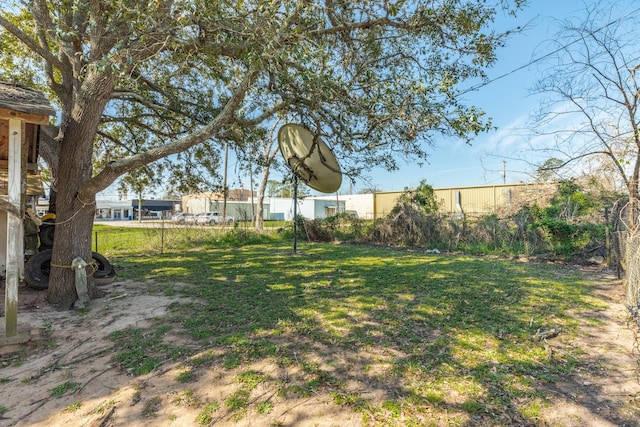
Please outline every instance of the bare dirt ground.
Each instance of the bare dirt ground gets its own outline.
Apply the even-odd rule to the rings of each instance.
[[[90,313],[60,312],[45,304],[44,293],[20,288],[19,325],[42,328],[46,333],[37,346],[16,354],[0,356],[0,408],[0,426],[101,426],[189,426],[202,424],[203,402],[223,402],[237,387],[236,377],[238,373],[228,369],[210,369],[207,374],[186,386],[175,379],[184,368],[179,364],[167,362],[146,376],[130,377],[111,362],[113,343],[107,338],[111,332],[128,327],[146,327],[154,318],[166,316],[168,306],[175,298],[149,294],[146,289],[154,283],[136,283],[128,281],[104,286],[106,297],[92,301]],[[557,426],[640,426],[640,384],[638,378],[639,353],[634,352],[636,335],[628,325],[629,315],[623,304],[624,290],[619,280],[605,272],[593,270],[585,273],[592,274],[605,307],[584,318],[579,339],[570,342],[549,340],[549,352],[562,352],[563,346],[579,347],[586,362],[578,373],[546,389],[553,394],[551,407],[545,408],[540,425]],[[240,417],[218,410],[210,421],[210,425],[223,426],[362,426],[361,416],[349,408],[336,406],[328,394],[318,393],[306,398],[281,400],[277,395],[271,396],[275,407],[267,414],[250,413]],[[51,392],[64,383],[75,384],[75,389],[57,398]],[[279,375],[277,366],[264,362],[254,367],[257,371]],[[257,387],[252,395],[275,393],[272,389]],[[4,295],[4,284],[0,289]]]

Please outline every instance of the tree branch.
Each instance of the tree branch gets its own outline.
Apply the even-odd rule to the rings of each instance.
[[[0,13],[0,26],[4,27],[4,28],[32,51],[43,58],[47,62],[58,68],[62,68],[62,64],[49,50],[37,43],[28,36],[20,29],[9,21]]]
[[[107,165],[104,170],[89,180],[80,192],[80,197],[91,197],[98,192],[104,190],[110,185],[121,175],[138,167],[163,158],[172,154],[176,154],[207,140],[216,135],[226,125],[233,121],[235,111],[242,102],[251,85],[260,73],[256,70],[249,70],[217,117],[207,125],[187,136],[169,143],[129,157],[115,161]]]

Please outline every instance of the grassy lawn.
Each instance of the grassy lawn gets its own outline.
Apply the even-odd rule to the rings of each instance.
[[[577,316],[600,305],[590,294],[590,283],[563,266],[535,265],[500,259],[446,255],[349,245],[299,243],[297,256],[292,254],[290,242],[266,239],[257,244],[235,245],[214,236],[155,255],[141,255],[105,248],[122,279],[155,280],[157,293],[191,298],[190,302],[176,302],[171,305],[173,318],[160,319],[151,331],[127,329],[112,334],[117,349],[116,362],[136,375],[146,373],[163,360],[184,360],[186,371],[181,381],[192,381],[213,365],[246,372],[237,393],[221,404],[232,410],[267,411],[272,403],[248,398],[256,383],[268,383],[281,397],[328,393],[336,405],[349,405],[367,425],[384,426],[430,425],[425,420],[443,420],[448,425],[522,425],[535,424],[547,402],[543,384],[555,381],[580,366],[580,355],[567,350],[548,352],[544,343],[532,339],[538,329],[563,328],[559,340],[570,339],[575,333]],[[277,378],[251,368],[259,361],[267,361],[299,375]],[[169,333],[186,336],[190,345],[177,348],[162,338]],[[173,286],[177,281],[188,286]]]

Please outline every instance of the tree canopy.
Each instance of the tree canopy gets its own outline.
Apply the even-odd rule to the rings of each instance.
[[[426,158],[429,146],[442,136],[469,139],[491,126],[481,109],[464,103],[458,95],[462,81],[484,77],[483,70],[496,60],[496,48],[503,45],[506,35],[493,32],[491,25],[498,11],[515,12],[523,0],[487,2],[483,0],[418,1],[254,0],[241,1],[171,0],[113,0],[105,1],[25,0],[0,10],[0,57],[5,65],[0,71],[0,78],[46,89],[61,115],[59,127],[42,146],[42,152],[51,167],[58,195],[56,236],[52,265],[67,265],[76,255],[90,259],[90,240],[95,194],[111,185],[118,177],[150,163],[177,154],[192,156],[200,144],[209,143],[214,151],[225,142],[242,147],[247,130],[278,119],[305,124],[331,145],[349,175],[376,164],[395,169],[397,158]],[[48,300],[64,305],[73,299],[72,274],[61,268],[53,268]]]

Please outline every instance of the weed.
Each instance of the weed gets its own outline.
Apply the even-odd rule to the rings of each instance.
[[[339,405],[352,406],[358,408],[366,406],[366,400],[362,398],[359,394],[355,393],[332,392],[331,394],[333,398],[334,404]]]
[[[484,410],[484,406],[482,403],[472,400],[467,400],[461,404],[461,409],[469,413],[473,414],[482,412]]]
[[[75,412],[81,408],[82,404],[82,403],[77,401],[72,403],[63,409],[63,412]]]
[[[382,408],[388,411],[394,415],[395,417],[399,417],[401,415],[402,411],[401,405],[396,401],[386,401],[382,403]]]
[[[233,369],[239,367],[242,361],[240,357],[236,354],[231,353],[226,356],[223,362],[222,366],[226,369]]]
[[[143,407],[142,414],[144,418],[150,418],[155,417],[157,413],[161,408],[162,400],[160,396],[155,396],[145,402]]]
[[[216,353],[215,352],[211,350],[207,350],[196,356],[192,358],[190,362],[194,367],[198,367],[207,364],[212,363],[217,357]]]
[[[268,376],[262,373],[257,371],[250,370],[245,372],[238,375],[237,380],[239,382],[246,388],[250,390],[254,389],[259,384],[267,380]]]
[[[61,398],[69,392],[73,393],[78,388],[80,384],[75,382],[67,381],[55,387],[51,391],[51,395],[57,398]]]
[[[318,371],[316,374],[314,379],[309,382],[309,386],[313,389],[317,389],[322,387],[326,387],[339,388],[343,385],[343,382],[339,379],[331,375],[327,372],[323,371]]]
[[[177,381],[182,383],[191,382],[195,381],[197,377],[193,371],[187,370],[188,371],[184,371],[177,375],[176,380]]]
[[[117,402],[115,399],[111,399],[106,401],[99,404],[93,411],[93,413],[100,414],[104,414],[107,410],[108,409],[112,408]]]
[[[141,399],[142,398],[142,394],[140,390],[135,390],[133,394],[132,395],[132,402],[131,404],[132,406],[137,404]]]
[[[535,420],[541,417],[544,409],[550,405],[539,398],[538,399],[534,399],[528,403],[523,407],[521,411],[522,415],[529,419]]]
[[[47,337],[51,335],[52,330],[52,326],[53,327],[51,323],[47,323],[41,327],[41,333],[43,337]]]
[[[265,415],[270,414],[273,410],[273,403],[269,401],[265,401],[267,402],[262,402],[258,404],[256,410],[258,414]]]
[[[134,375],[143,375],[150,372],[160,365],[162,360],[173,360],[189,353],[182,348],[174,347],[164,342],[162,336],[168,332],[171,328],[167,325],[162,325],[155,331],[150,333],[140,328],[132,328],[116,331],[110,334],[109,338],[115,342],[115,346],[119,351],[112,359],[130,373]]]
[[[0,405],[0,415],[2,415],[8,411],[8,408],[4,407],[5,406]]]
[[[0,384],[5,384],[12,381],[10,378],[7,378],[3,377],[1,378],[0,379]]]
[[[201,406],[201,402],[193,390],[186,390],[174,393],[173,404],[180,406],[197,407]]]
[[[234,411],[243,408],[247,406],[249,402],[250,392],[245,389],[240,389],[235,392],[225,400],[225,405],[230,411]]]
[[[208,403],[198,415],[195,420],[197,424],[202,426],[211,424],[213,420],[213,414],[220,409],[220,405],[215,401]]]

